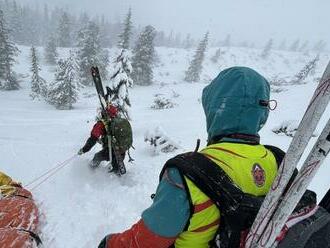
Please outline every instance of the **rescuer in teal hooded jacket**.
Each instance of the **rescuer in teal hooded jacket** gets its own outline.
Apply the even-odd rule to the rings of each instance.
[[[258,133],[265,123],[267,119],[269,111],[268,105],[269,101],[270,88],[269,84],[265,78],[255,71],[246,67],[233,67],[221,72],[209,85],[204,88],[202,96],[202,102],[206,118],[206,122],[208,138],[208,143],[213,144],[219,142],[227,142],[236,144],[253,145],[259,144],[259,137]],[[175,244],[176,247],[181,247],[176,242],[177,238],[186,230],[190,220],[192,211],[189,200],[188,193],[183,186],[184,183],[181,176],[176,168],[171,168],[166,171],[166,175],[161,180],[158,186],[152,205],[142,213],[141,219],[128,230],[119,234],[112,234],[105,237],[98,248],[144,247],[165,248]],[[273,173],[272,178],[276,172],[276,168]],[[276,167],[275,161],[273,167]]]

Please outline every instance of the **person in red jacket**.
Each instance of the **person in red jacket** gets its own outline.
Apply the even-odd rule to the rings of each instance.
[[[78,155],[81,155],[91,150],[92,147],[98,142],[102,143],[103,149],[95,154],[90,164],[90,168],[97,168],[102,161],[109,161],[109,154],[108,137],[107,130],[109,125],[108,121],[118,116],[118,110],[115,106],[110,104],[105,111],[107,116],[102,115],[102,118],[95,123],[91,132],[90,136],[83,147],[79,150]],[[116,157],[112,148],[112,169],[108,172],[117,172],[119,168],[118,167],[118,160],[123,161],[126,153],[121,154],[117,154]]]

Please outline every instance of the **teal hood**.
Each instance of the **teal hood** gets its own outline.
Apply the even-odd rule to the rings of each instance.
[[[269,111],[268,107],[270,88],[268,81],[256,71],[246,67],[232,67],[221,72],[209,85],[204,88],[202,96],[202,103],[206,117],[208,137],[209,141],[215,137],[233,134],[237,134],[258,135],[258,131],[260,130],[267,120]]]

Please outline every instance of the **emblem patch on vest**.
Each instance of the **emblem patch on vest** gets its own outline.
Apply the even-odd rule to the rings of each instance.
[[[254,164],[251,172],[255,183],[258,187],[262,187],[265,183],[265,172],[263,168],[258,164],[256,164],[258,163]]]

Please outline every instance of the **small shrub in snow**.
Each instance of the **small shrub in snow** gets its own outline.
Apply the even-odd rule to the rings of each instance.
[[[150,144],[152,147],[154,154],[159,154],[160,152],[167,153],[172,152],[178,149],[179,147],[174,141],[169,138],[161,127],[156,127],[153,131],[149,131],[145,134],[145,138],[144,140],[145,142]]]
[[[172,96],[173,98],[177,98],[180,97],[180,94],[173,90],[172,91]]]
[[[283,134],[290,137],[293,137],[298,127],[299,123],[297,121],[293,121],[291,120],[289,121],[283,121],[281,125],[276,127],[272,129],[272,133],[273,132],[277,134]]]
[[[276,127],[272,129],[273,132],[277,134],[282,134],[287,136],[292,137],[294,136],[296,131],[297,131],[299,124],[299,122],[295,120],[289,120],[282,122],[282,124],[281,125]],[[318,135],[315,133],[311,136],[314,137]]]
[[[270,85],[275,86],[288,85],[289,83],[285,78],[278,76],[280,75],[276,75],[274,76],[269,79],[268,80],[270,84]]]
[[[287,91],[287,89],[281,87],[275,86],[271,86],[271,92],[274,93],[278,93]]]
[[[167,98],[162,95],[156,95],[154,101],[153,105],[150,107],[153,109],[167,109],[174,108],[177,104],[172,102],[171,100]]]

